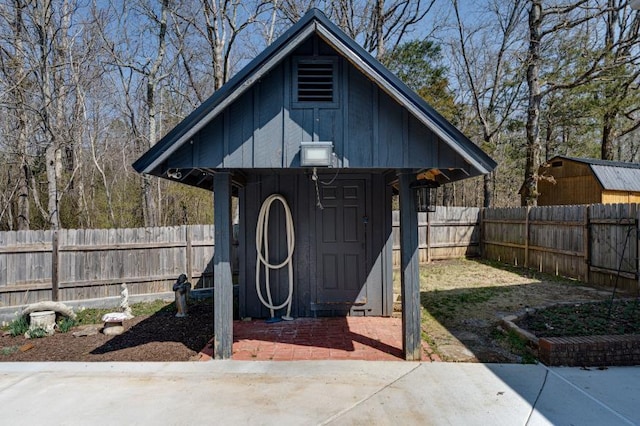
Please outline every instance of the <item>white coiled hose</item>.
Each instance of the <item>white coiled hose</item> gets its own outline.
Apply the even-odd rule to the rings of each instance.
[[[266,198],[261,207],[258,217],[256,229],[256,250],[257,254],[256,265],[256,290],[259,298],[263,305],[270,309],[271,317],[274,318],[274,310],[280,309],[287,305],[287,314],[281,318],[287,320],[294,319],[290,316],[293,292],[293,265],[292,258],[295,247],[295,235],[292,215],[289,207],[284,197],[278,194],[273,194]],[[278,264],[273,264],[269,263],[269,245],[268,241],[269,219],[271,204],[277,200],[282,204],[285,212],[287,246],[288,254],[284,261]],[[289,285],[288,296],[284,302],[277,306],[273,304],[270,287],[270,270],[283,268],[286,264],[288,268],[288,273]],[[260,286],[260,277],[263,264],[265,267],[265,284],[267,300],[263,297]]]

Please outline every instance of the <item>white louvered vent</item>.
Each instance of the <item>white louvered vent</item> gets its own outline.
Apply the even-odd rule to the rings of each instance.
[[[334,102],[334,61],[318,61],[308,62],[298,61],[297,78],[297,102],[306,102],[315,103]]]

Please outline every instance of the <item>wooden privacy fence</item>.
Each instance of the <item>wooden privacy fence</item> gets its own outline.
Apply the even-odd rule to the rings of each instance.
[[[437,260],[465,257],[480,256],[480,208],[472,207],[437,207],[436,212],[430,213],[418,213],[419,258],[421,263]],[[399,211],[393,211],[393,263],[394,267],[400,266],[400,228]]]
[[[120,284],[127,283],[131,295],[171,291],[172,284],[180,274],[185,273],[196,288],[212,287],[212,264],[214,245],[214,225],[194,225],[172,227],[98,230],[22,231],[0,233],[0,307],[19,305],[45,300],[78,300],[118,296],[121,290]]]
[[[171,291],[171,285],[180,273],[185,273],[198,288],[213,287],[212,263],[214,247],[214,225],[195,225],[174,227],[98,230],[73,230],[0,232],[0,307],[19,305],[45,300],[78,300],[118,296],[121,290],[120,284],[127,283],[131,295]],[[419,218],[420,260],[426,262],[435,259],[442,259],[479,255],[479,208],[442,207],[435,213],[420,213]],[[399,240],[399,213],[393,212],[394,265],[400,265]],[[236,255],[233,266],[237,265]]]
[[[599,204],[595,205],[508,208],[500,209],[484,209],[481,227],[482,252],[484,258],[507,262],[537,269],[541,271],[581,280],[599,286],[619,288],[634,292],[640,290],[640,262],[639,255],[640,235],[638,231],[640,213],[639,204]]]
[[[185,273],[197,288],[209,288],[213,286],[212,262],[214,249],[213,224],[160,228],[0,232],[0,307],[19,305],[45,300],[78,300],[116,296],[120,293],[120,284],[126,283],[131,294],[167,292],[179,274]],[[419,251],[420,261],[476,256],[529,267],[607,287],[615,285],[628,291],[640,291],[639,231],[640,209],[635,203],[614,205],[568,206],[488,209],[453,207],[438,207],[436,213],[419,213]],[[393,213],[393,266],[400,265],[399,212]],[[234,268],[238,255],[234,255]]]

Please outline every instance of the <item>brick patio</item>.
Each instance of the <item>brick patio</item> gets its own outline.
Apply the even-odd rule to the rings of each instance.
[[[402,360],[402,321],[398,318],[366,317],[334,317],[330,318],[303,318],[271,324],[267,324],[264,320],[234,321],[233,360],[272,360],[276,361],[309,360],[388,360],[395,361]],[[439,357],[423,342],[422,361],[440,361]],[[210,360],[213,352],[212,341],[200,353],[200,360]]]

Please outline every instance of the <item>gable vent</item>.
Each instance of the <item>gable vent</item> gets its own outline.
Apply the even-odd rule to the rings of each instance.
[[[330,103],[334,102],[334,61],[299,61],[297,69],[297,102],[312,103]]]

